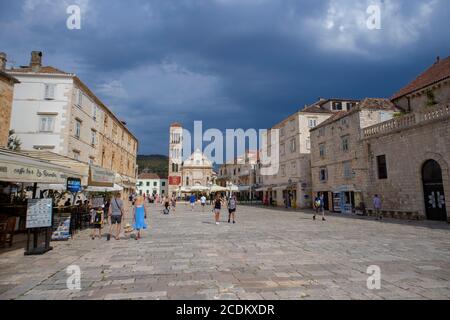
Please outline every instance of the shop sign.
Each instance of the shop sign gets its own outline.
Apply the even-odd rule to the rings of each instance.
[[[75,178],[68,178],[67,181],[67,191],[73,193],[77,193],[81,191],[81,179]]]
[[[181,185],[181,177],[177,176],[171,176],[173,177],[169,177],[169,185],[173,186],[177,186]]]
[[[38,228],[44,228],[52,226],[52,199],[29,199],[27,207],[26,227],[27,229]]]
[[[115,173],[109,170],[101,168],[91,166],[90,168],[89,183],[88,181],[89,186],[109,187],[113,187],[115,182]]]
[[[31,182],[55,184],[64,184],[66,181],[66,176],[60,172],[52,170],[44,169],[31,166],[25,166],[13,164],[8,164],[7,166],[3,165],[0,165],[0,182],[3,178],[4,181]]]

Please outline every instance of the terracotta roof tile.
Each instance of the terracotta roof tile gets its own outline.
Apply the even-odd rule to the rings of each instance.
[[[49,74],[64,74],[69,75],[69,73],[63,71],[53,67],[49,66],[45,66],[41,67],[38,73]],[[8,72],[23,73],[29,73],[33,72],[31,68],[32,67],[27,67],[23,68],[17,68],[9,70],[8,71]]]
[[[158,174],[152,173],[143,173],[138,176],[138,179],[143,180],[157,180],[161,179]]]
[[[380,110],[385,110],[396,111],[397,109],[393,103],[390,100],[381,98],[366,98],[359,103],[358,106],[349,111],[341,111],[334,113],[331,117],[314,128],[309,131],[313,131],[320,128],[337,121],[344,117],[354,113],[358,112],[363,109]]]
[[[438,82],[450,77],[450,57],[447,58],[438,62],[434,64],[410,83],[392,96],[391,100],[395,100],[413,92],[417,91]]]
[[[299,112],[306,113],[333,113],[332,111],[319,107],[321,106],[316,105],[312,105],[312,106],[305,107],[304,109]]]

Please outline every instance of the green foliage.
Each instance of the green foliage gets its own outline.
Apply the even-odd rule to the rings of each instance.
[[[155,173],[159,175],[159,176],[163,178],[168,176],[168,162],[169,160],[167,156],[161,155],[138,155],[137,159],[137,163],[139,167],[139,173],[147,172],[150,173]]]
[[[8,138],[7,147],[8,149],[14,151],[20,151],[21,149],[21,144],[22,144],[20,140],[16,135],[15,137],[15,131],[10,129]]]

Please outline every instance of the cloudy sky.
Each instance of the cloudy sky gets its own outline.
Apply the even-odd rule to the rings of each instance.
[[[85,0],[0,0],[0,50],[8,54],[10,63],[16,66],[28,64],[31,50],[44,51],[44,63],[78,75],[120,118],[124,119],[140,141],[140,154],[168,154],[168,125],[177,120],[191,129],[194,120],[203,120],[203,128],[256,128],[267,128],[320,97],[362,98],[367,97],[388,97],[434,62],[437,56],[446,57],[450,55],[450,1],[446,0],[322,0]],[[81,7],[81,30],[70,30],[66,27],[67,7],[73,3]],[[367,8],[375,3],[381,11],[381,30],[372,30],[367,27]]]

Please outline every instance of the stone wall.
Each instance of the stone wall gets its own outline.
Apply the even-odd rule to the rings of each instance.
[[[11,116],[13,96],[13,86],[9,80],[3,80],[0,76],[0,137],[0,147],[3,147],[7,145],[8,135],[9,133]]]
[[[434,160],[438,162],[442,170],[446,202],[450,200],[450,118],[439,121],[417,126],[398,132],[364,140],[365,147],[370,151],[370,185],[367,196],[370,200],[374,194],[380,194],[383,201],[383,210],[395,212],[399,215],[406,214],[414,216],[420,219],[426,219],[425,204],[422,179],[422,167],[427,160]],[[378,179],[376,158],[380,155],[386,155],[388,179],[382,180]],[[448,219],[450,222],[450,205],[446,205]]]

